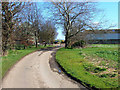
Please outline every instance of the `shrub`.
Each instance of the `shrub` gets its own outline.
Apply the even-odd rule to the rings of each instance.
[[[17,50],[19,50],[24,49],[24,45],[16,45],[15,48]]]
[[[74,48],[79,47],[83,47],[81,48],[85,47],[86,43],[84,40],[80,40],[80,41],[74,43],[71,47]]]

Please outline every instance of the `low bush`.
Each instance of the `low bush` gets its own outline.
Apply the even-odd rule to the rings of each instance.
[[[84,40],[79,40],[81,41],[76,42],[70,47],[74,48],[78,47],[76,48],[81,47],[81,48],[85,47],[86,43]]]
[[[15,48],[16,50],[20,50],[25,49],[25,46],[23,45],[16,45]]]

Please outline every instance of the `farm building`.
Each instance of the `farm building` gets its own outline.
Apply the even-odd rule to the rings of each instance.
[[[93,30],[89,31],[91,30],[87,30],[83,33],[87,33],[86,37],[86,41],[87,39],[88,43],[95,44],[120,44],[120,29],[111,29],[107,30],[101,30],[91,31]]]

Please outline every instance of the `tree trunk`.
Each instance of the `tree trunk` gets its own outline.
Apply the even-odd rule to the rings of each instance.
[[[35,30],[35,43],[36,49],[38,46],[37,39],[37,35]]]
[[[35,42],[36,42],[36,49],[38,47],[37,38]]]
[[[24,44],[24,49],[26,49],[25,45]]]
[[[2,56],[4,56],[8,55],[8,51],[6,50],[7,51],[3,51]]]
[[[7,53],[7,45],[5,43],[5,46],[3,46],[2,54],[3,56],[7,55],[8,51]],[[7,42],[6,41],[6,43],[7,43]]]
[[[45,41],[44,47],[46,47],[46,43],[47,44]]]
[[[2,55],[4,56],[6,54],[8,46],[7,47],[8,41],[9,40],[6,40],[2,47]]]
[[[68,38],[68,32],[67,30],[65,37],[65,48],[68,48],[69,43]]]

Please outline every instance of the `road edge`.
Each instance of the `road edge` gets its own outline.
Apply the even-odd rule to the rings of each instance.
[[[63,73],[64,74],[71,79],[84,86],[86,88],[82,88],[84,89],[87,88],[85,89],[92,90],[100,90],[98,88],[94,87],[90,87],[90,84],[85,83],[75,77],[71,75],[61,66],[59,62],[57,62],[56,58],[56,54],[59,49],[55,51],[53,57],[52,55],[53,59]]]

